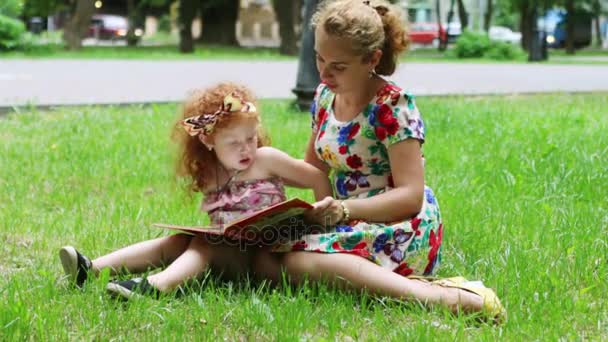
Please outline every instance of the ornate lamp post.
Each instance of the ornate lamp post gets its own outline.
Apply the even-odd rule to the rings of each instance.
[[[320,83],[320,80],[316,65],[314,53],[314,33],[310,26],[311,18],[317,6],[318,0],[305,0],[304,5],[305,9],[302,36],[302,42],[300,50],[296,85],[292,92],[296,94],[297,98],[297,104],[301,110],[308,110],[311,104],[316,86]]]

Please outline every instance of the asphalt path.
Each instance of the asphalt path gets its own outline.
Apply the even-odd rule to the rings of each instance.
[[[294,98],[292,91],[296,83],[297,61],[154,61],[108,60],[0,60],[0,108],[29,105],[47,106],[60,105],[149,103],[181,101],[191,89],[227,80],[237,81],[251,87],[259,98]],[[484,64],[462,63],[403,63],[391,79],[417,96],[438,95],[472,95],[557,92],[593,92],[608,91],[608,65],[504,64],[490,63]]]

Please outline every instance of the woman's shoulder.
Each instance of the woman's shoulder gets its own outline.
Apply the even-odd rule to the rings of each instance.
[[[376,104],[380,105],[385,104],[393,106],[401,105],[405,104],[409,107],[415,106],[414,99],[414,95],[409,91],[399,86],[392,82],[386,82],[382,88],[380,88],[376,95]]]

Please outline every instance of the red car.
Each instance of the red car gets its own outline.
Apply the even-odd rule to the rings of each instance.
[[[447,35],[445,29],[441,26],[436,23],[428,22],[421,22],[417,23],[411,23],[410,28],[409,35],[412,43],[417,44],[438,46],[440,41],[441,40],[445,41],[447,39]]]
[[[87,36],[99,39],[107,40],[122,39],[126,38],[128,27],[128,22],[126,18],[116,15],[96,14],[92,17]]]

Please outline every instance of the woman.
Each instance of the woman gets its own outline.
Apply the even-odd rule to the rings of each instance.
[[[313,129],[306,149],[305,160],[332,177],[336,198],[328,197],[316,204],[309,216],[326,227],[326,232],[306,235],[302,239],[273,247],[271,252],[289,252],[276,255],[276,263],[268,264],[268,258],[262,254],[255,270],[263,276],[278,281],[282,268],[296,284],[306,277],[311,280],[327,280],[339,286],[351,289],[365,289],[371,293],[402,299],[416,300],[431,305],[444,305],[455,311],[486,312],[493,318],[502,318],[504,311],[493,291],[483,287],[473,288],[462,277],[432,281],[425,277],[434,274],[441,255],[442,224],[438,205],[431,189],[424,185],[424,165],[421,146],[424,141],[424,126],[412,95],[381,77],[391,75],[395,70],[399,54],[406,49],[409,43],[400,12],[384,1],[337,0],[324,2],[312,18],[315,35],[316,62],[322,83],[318,86],[312,107]]]

